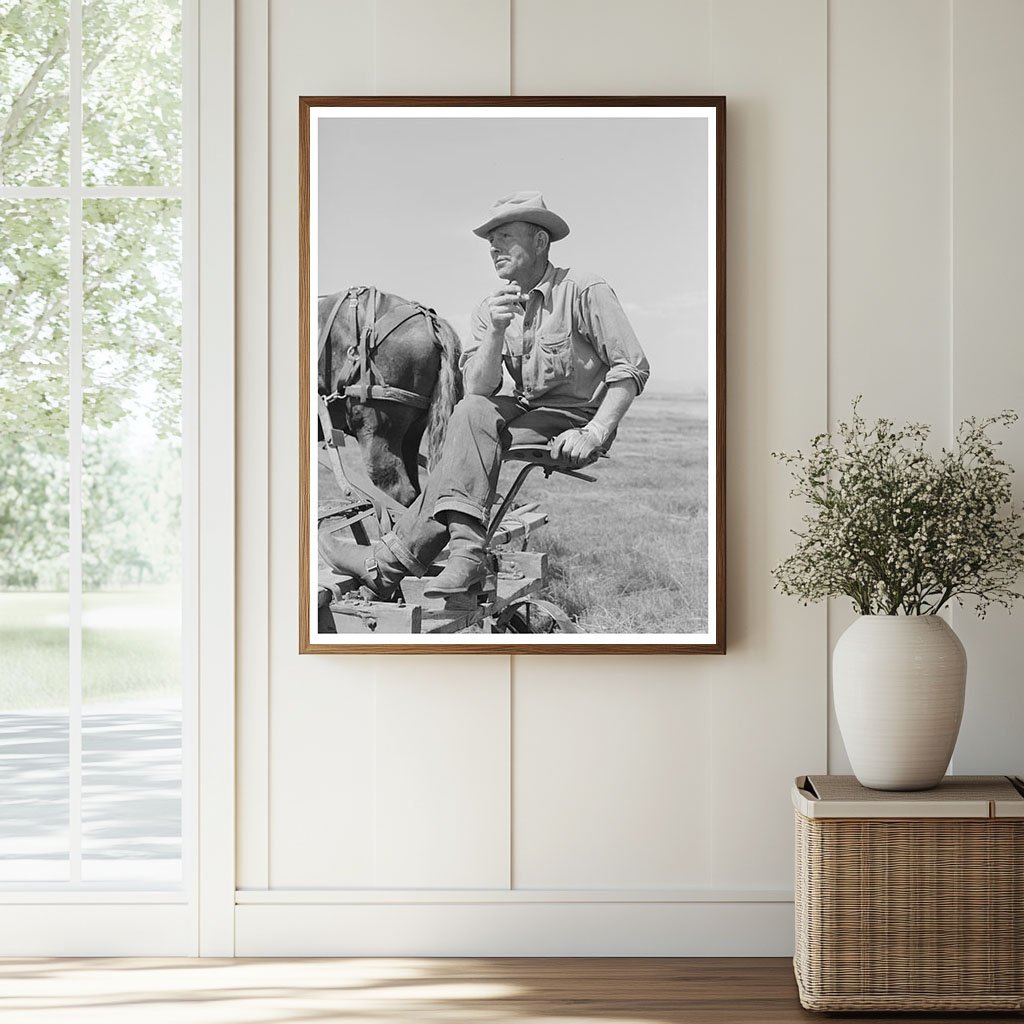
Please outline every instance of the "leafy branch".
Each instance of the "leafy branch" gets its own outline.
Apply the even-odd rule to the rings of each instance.
[[[51,112],[57,107],[58,95],[52,95],[45,98],[42,111],[37,113],[26,128],[22,123],[33,106],[33,102],[40,87],[51,70],[68,51],[68,29],[64,27],[53,33],[41,60],[13,101],[0,136],[0,183],[3,183],[4,154],[24,137],[31,136],[33,127],[38,127],[47,112]]]

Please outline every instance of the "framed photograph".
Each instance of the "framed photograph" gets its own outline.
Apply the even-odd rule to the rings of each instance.
[[[300,653],[725,653],[725,100],[721,97],[301,97],[299,105]]]

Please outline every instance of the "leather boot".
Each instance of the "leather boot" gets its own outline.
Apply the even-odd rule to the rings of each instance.
[[[461,512],[451,512],[447,515],[450,541],[450,553],[445,567],[441,574],[431,580],[423,592],[425,597],[444,597],[482,589],[491,569],[485,546],[485,526],[478,520]]]
[[[334,570],[354,577],[368,598],[388,601],[394,597],[401,580],[407,575],[407,571],[387,545],[379,541],[372,546],[362,545],[339,539],[336,533],[321,529],[318,534],[318,550],[320,555]]]

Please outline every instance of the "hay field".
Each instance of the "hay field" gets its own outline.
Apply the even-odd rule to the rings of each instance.
[[[609,458],[586,470],[599,478],[593,485],[555,474],[548,481],[535,469],[521,493],[521,502],[538,501],[550,522],[533,534],[529,548],[548,552],[551,567],[545,596],[565,609],[585,633],[701,633],[707,630],[708,576],[708,445],[706,401],[646,392],[635,401],[621,425]],[[505,467],[501,481],[503,490],[511,467]]]

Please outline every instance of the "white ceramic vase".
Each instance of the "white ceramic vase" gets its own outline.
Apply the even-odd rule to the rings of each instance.
[[[862,786],[882,790],[920,790],[934,787],[942,780],[951,758],[962,719],[966,678],[966,655],[960,640],[944,620],[934,615],[914,616],[861,615],[839,639],[833,655],[833,683],[835,710],[852,768]]]

